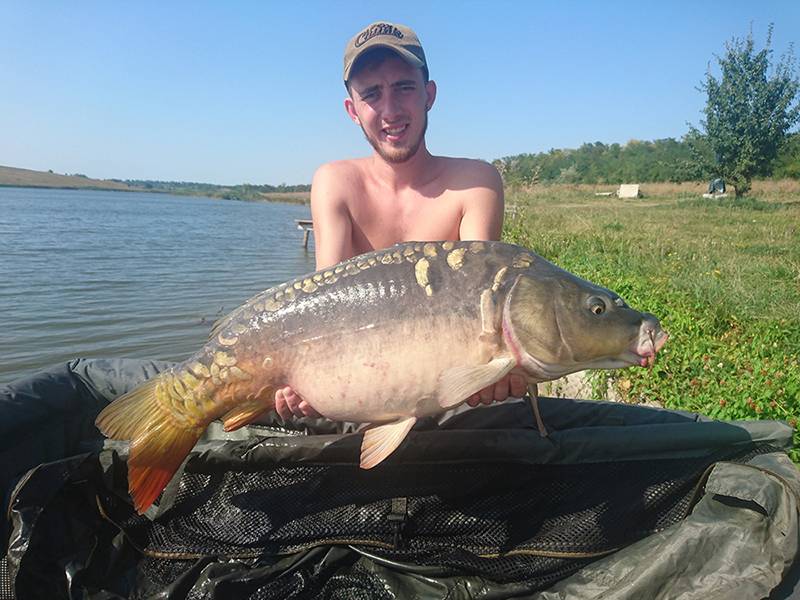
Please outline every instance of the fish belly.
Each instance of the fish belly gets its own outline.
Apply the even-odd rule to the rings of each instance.
[[[384,422],[412,416],[421,417],[444,412],[438,403],[437,386],[440,374],[449,368],[482,364],[488,361],[486,350],[479,341],[480,325],[473,320],[443,315],[438,317],[370,325],[345,333],[300,344],[294,347],[287,374],[288,383],[312,406],[322,415],[332,420],[362,422]]]

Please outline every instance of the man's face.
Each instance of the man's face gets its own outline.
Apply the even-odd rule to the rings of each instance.
[[[435,98],[436,88],[434,82],[424,83],[421,70],[410,65],[399,57],[390,56],[376,66],[363,68],[353,75],[350,81],[350,97],[345,100],[345,107],[352,120],[360,125],[367,139],[378,154],[387,162],[402,163],[413,157],[422,143],[427,126],[427,113]]]

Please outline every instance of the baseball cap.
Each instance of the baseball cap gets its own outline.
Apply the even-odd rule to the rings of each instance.
[[[348,81],[353,66],[358,58],[369,50],[379,47],[389,48],[413,66],[420,68],[427,68],[424,51],[415,32],[407,26],[385,22],[376,22],[371,24],[348,41],[344,55],[344,82]]]

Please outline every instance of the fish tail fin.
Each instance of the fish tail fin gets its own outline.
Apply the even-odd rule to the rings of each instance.
[[[158,399],[163,394],[178,394],[177,390],[171,389],[166,378],[172,374],[168,371],[152,379],[116,400],[101,411],[95,423],[102,433],[112,439],[130,441],[128,464],[128,486],[136,511],[141,514],[154,502],[175,473],[202,433],[204,426],[193,426],[189,420],[182,421],[169,411]]]

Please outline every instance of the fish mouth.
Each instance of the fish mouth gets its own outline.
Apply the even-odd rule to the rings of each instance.
[[[629,352],[621,359],[630,366],[636,365],[644,367],[651,367],[655,361],[655,354],[638,354],[634,352]]]
[[[638,365],[644,367],[652,367],[655,361],[656,354],[660,351],[670,336],[660,328],[656,329],[651,327],[643,327],[637,340],[633,348],[629,349],[621,358],[631,365]]]

